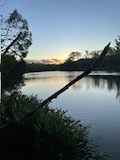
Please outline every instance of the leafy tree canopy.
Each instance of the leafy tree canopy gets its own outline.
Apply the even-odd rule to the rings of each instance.
[[[20,15],[16,9],[7,17],[2,19],[2,34],[1,43],[2,53],[4,56],[4,51],[5,49],[18,35],[20,33],[19,39],[14,43],[6,54],[9,55],[13,56],[17,59],[22,59],[26,57],[28,52],[28,50],[32,43],[32,35],[28,25],[27,20],[23,18],[21,14]]]
[[[69,63],[79,60],[81,56],[81,52],[75,51],[77,52],[71,52],[66,60],[66,63]]]

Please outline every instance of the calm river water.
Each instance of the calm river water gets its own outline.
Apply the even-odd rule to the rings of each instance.
[[[81,120],[85,124],[90,125],[90,134],[95,144],[98,145],[100,150],[106,152],[111,155],[114,160],[120,159],[120,74],[114,73],[97,72],[83,79],[74,85],[68,90],[61,95],[51,103],[51,106],[63,109],[68,111],[68,114],[72,116],[73,118]],[[79,72],[42,72],[38,73],[33,73],[25,74],[25,84],[21,89],[24,94],[31,95],[37,95],[41,99],[47,98],[50,95],[56,91],[69,82],[78,75],[81,73]]]

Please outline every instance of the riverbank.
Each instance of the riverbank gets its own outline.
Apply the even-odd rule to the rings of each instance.
[[[59,159],[63,160],[65,159],[74,160],[79,159],[77,160],[86,159],[87,156],[91,159],[109,160],[109,157],[98,151],[94,145],[89,141],[88,134],[88,128],[82,125],[80,121],[75,120],[69,116],[66,115],[66,112],[58,109],[52,109],[47,105],[43,107],[40,107],[41,103],[36,97],[23,95],[19,93],[15,92],[10,95],[4,95],[2,98],[2,103],[0,106],[0,121],[0,125],[5,127],[1,128],[0,137],[1,143],[0,147],[1,151],[5,154],[4,157],[9,156],[9,158],[16,159],[21,156],[23,160],[29,157],[30,160],[37,159],[35,158],[41,159],[42,156],[46,160],[59,160]],[[29,117],[25,116],[29,113],[33,111],[36,107],[37,111]],[[24,121],[23,122],[23,117],[27,117]],[[7,150],[6,148],[7,145]]]

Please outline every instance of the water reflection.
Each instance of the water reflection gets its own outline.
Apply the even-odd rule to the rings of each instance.
[[[51,105],[56,108],[61,108],[68,111],[68,114],[72,115],[73,118],[80,120],[86,124],[90,125],[92,127],[91,131],[91,135],[96,144],[100,146],[102,152],[106,152],[112,154],[113,160],[120,159],[120,141],[119,137],[120,133],[120,74],[112,73],[113,74],[99,73],[91,73],[93,74],[84,78],[74,85],[67,91],[53,101]],[[44,99],[56,91],[69,82],[78,75],[81,73],[79,72],[42,72],[40,73],[33,73],[25,75],[25,85],[22,89],[22,93],[29,95],[33,94],[34,95],[38,95],[38,98]]]
[[[120,76],[109,76],[105,75],[107,76],[92,76],[91,78],[94,86],[96,87],[103,88],[107,87],[107,88],[109,91],[114,90],[116,93],[116,98],[119,98],[120,96]]]
[[[89,75],[91,76],[86,76],[88,77],[84,78],[84,82],[86,85],[86,89],[95,88],[107,88],[109,91],[114,90],[116,93],[116,98],[120,98],[120,76],[108,75]],[[71,87],[74,89],[76,89],[76,90],[81,88],[82,86],[82,85],[81,81],[79,81]],[[71,75],[69,77],[69,74],[66,78],[68,79],[68,83],[69,82],[76,77]]]
[[[94,74],[94,73],[86,77],[74,84],[71,88],[74,90],[79,90],[83,88],[85,88],[87,90],[95,88],[104,89],[106,89],[110,91],[114,91],[115,93],[115,97],[120,100],[120,75],[114,74],[107,74],[103,73],[103,75],[99,74]],[[49,85],[55,86],[56,84],[56,88],[58,86],[58,89],[72,80],[78,75],[81,73],[79,72],[55,72],[55,74],[50,73],[46,72],[47,73],[34,73],[25,75],[25,82],[30,85],[30,84],[33,85],[35,84],[39,86],[39,84],[48,85],[43,87],[45,88],[48,87],[49,89]],[[59,86],[57,85],[59,84]]]

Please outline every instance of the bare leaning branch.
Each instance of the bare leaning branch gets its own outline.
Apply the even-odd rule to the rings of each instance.
[[[100,65],[100,64],[104,58],[105,56],[108,52],[110,46],[110,42],[104,49],[99,57],[99,58],[96,59],[87,70],[78,76],[62,88],[47,98],[42,102],[38,108],[33,111],[29,113],[22,119],[20,120],[23,121],[29,118],[30,117],[42,107],[46,105],[52,101],[52,100],[56,98],[61,94],[71,87],[71,86],[84,77],[91,73],[94,68]]]

